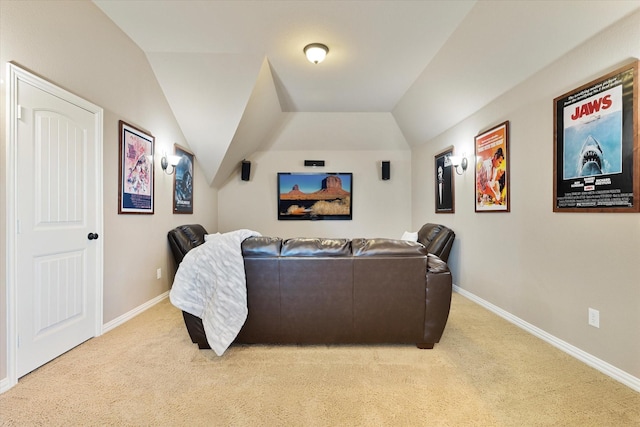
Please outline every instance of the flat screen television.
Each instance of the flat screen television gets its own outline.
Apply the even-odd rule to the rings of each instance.
[[[353,182],[352,173],[289,173],[279,172],[278,177],[278,220],[352,220],[352,188]]]

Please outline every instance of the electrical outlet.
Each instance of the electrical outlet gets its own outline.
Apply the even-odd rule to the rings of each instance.
[[[159,268],[157,270],[157,279],[161,279],[162,275],[162,270],[163,269]]]
[[[588,324],[594,327],[599,328],[599,311],[595,309],[589,307],[588,312]]]

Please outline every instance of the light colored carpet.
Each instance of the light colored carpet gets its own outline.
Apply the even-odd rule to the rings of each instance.
[[[78,347],[21,379],[15,387],[0,396],[0,424],[11,426],[53,425],[57,426],[126,425],[167,426],[548,426],[640,426],[640,394],[593,369],[512,325],[459,295],[454,294],[451,316],[441,342],[432,350],[420,350],[411,345],[349,346],[233,346],[220,359],[210,350],[199,350],[190,342],[179,311],[166,300],[123,325]]]

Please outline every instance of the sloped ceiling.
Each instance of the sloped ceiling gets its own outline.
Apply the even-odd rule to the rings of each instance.
[[[640,7],[639,1],[471,1],[331,0],[309,1],[263,0],[201,1],[93,0],[146,54],[187,140],[209,182],[217,186],[224,182],[243,157],[248,157],[288,112],[375,113],[385,112],[393,115],[410,146],[420,145],[451,127],[606,27]],[[323,64],[308,63],[302,52],[304,45],[318,41],[329,46],[330,52]]]

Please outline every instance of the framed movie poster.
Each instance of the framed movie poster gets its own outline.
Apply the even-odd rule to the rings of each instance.
[[[476,163],[475,172],[476,176],[475,197],[475,212],[510,212],[510,206],[509,149],[508,145],[509,133],[509,122],[506,121],[480,134],[475,137],[475,151]]]
[[[640,212],[640,148],[638,144],[638,60],[554,99],[554,212]]]
[[[119,201],[118,214],[154,214],[154,148],[155,138],[149,134],[122,121],[119,121]]]
[[[451,160],[453,153],[453,146],[452,146],[435,155],[435,213],[455,213],[455,206],[453,174],[453,168]]]
[[[194,161],[194,154],[179,145],[174,144],[174,154],[180,158],[179,162],[175,167],[174,178],[173,201],[173,213],[178,214],[193,214],[193,183]]]

